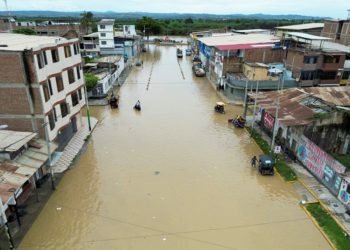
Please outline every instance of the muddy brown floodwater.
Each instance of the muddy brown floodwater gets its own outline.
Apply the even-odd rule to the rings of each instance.
[[[330,249],[329,245],[299,206],[300,198],[290,184],[283,182],[279,176],[262,177],[250,165],[250,157],[261,152],[244,130],[233,128],[227,124],[227,119],[242,111],[239,107],[227,106],[227,113],[223,115],[212,112],[215,102],[221,100],[206,78],[197,78],[192,75],[190,56],[177,60],[175,47],[158,47],[148,44],[148,51],[142,55],[144,67],[135,67],[120,91],[120,109],[111,111],[109,107],[92,107],[92,114],[100,120],[85,151],[65,176],[21,244],[19,249],[62,249],[173,250],[268,249]],[[137,99],[141,101],[142,109],[139,113],[132,109]]]

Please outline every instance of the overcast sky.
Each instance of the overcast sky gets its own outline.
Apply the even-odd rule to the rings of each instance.
[[[10,10],[44,10],[67,11],[80,11],[84,10],[91,11],[101,11],[130,12],[142,11],[145,12],[163,12],[192,13],[232,14],[252,14],[256,13],[271,14],[295,14],[315,16],[323,16],[337,18],[347,18],[347,9],[350,9],[350,0],[282,0],[7,0]],[[3,1],[0,1],[0,10],[6,9]]]

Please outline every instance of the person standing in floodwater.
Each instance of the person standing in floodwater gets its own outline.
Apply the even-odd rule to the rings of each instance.
[[[258,157],[254,156],[253,157],[251,160],[251,165],[252,167],[256,167],[257,158]]]

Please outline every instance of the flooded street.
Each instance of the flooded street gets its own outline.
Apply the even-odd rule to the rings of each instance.
[[[100,121],[93,134],[86,150],[66,174],[22,243],[19,249],[98,249],[183,250],[258,249],[330,249],[328,243],[299,206],[300,198],[290,184],[283,182],[279,176],[260,176],[257,170],[250,167],[250,158],[261,152],[245,131],[228,125],[226,120],[242,111],[239,107],[226,106],[227,112],[223,115],[214,113],[213,108],[216,101],[221,101],[206,78],[197,78],[192,75],[190,56],[177,60],[175,47],[159,47],[150,44],[147,52],[143,54],[144,67],[135,67],[120,91],[120,108],[112,111],[109,107],[91,107],[92,114]],[[142,111],[138,113],[132,109],[137,100],[141,101]]]

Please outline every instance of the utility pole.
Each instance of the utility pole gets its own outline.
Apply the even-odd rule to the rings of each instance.
[[[278,116],[280,101],[280,97],[278,96],[276,104],[275,121],[274,127],[273,128],[273,132],[271,145],[271,149],[272,151],[274,150],[275,138],[278,126]]]
[[[244,112],[243,116],[245,120],[246,118],[247,110],[248,106],[247,101],[248,97],[247,99],[247,88],[249,80],[247,78],[245,88],[244,103]]]
[[[255,114],[256,110],[256,106],[258,94],[258,91],[259,81],[257,81],[256,88],[255,98],[254,105],[253,113],[252,126],[252,132],[254,129],[255,118],[256,116]]]
[[[91,130],[91,126],[90,113],[89,106],[88,102],[87,93],[86,83],[84,81],[84,86],[85,98],[87,110],[88,126],[90,132]]]

